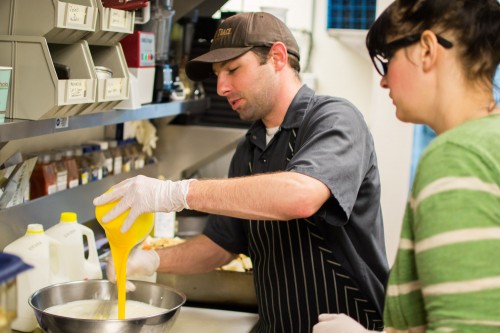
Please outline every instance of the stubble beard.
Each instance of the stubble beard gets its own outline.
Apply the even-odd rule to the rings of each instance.
[[[254,93],[252,99],[246,99],[246,103],[241,110],[237,110],[238,113],[241,120],[248,121],[254,121],[262,119],[271,112],[274,102],[266,89],[260,89]]]

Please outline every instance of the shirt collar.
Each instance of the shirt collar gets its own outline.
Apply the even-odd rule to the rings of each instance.
[[[280,127],[286,129],[298,128],[302,121],[305,113],[309,105],[310,100],[314,95],[314,91],[305,85],[303,85],[299,90],[292,101],[287,111],[284,119]],[[252,124],[247,133],[246,136],[252,136],[254,139],[264,134],[265,136],[265,127],[262,121],[258,120]]]

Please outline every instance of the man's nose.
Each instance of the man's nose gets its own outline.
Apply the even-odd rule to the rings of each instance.
[[[226,96],[230,91],[230,87],[229,82],[227,78],[223,73],[219,73],[219,74],[217,77],[217,94],[220,96]]]

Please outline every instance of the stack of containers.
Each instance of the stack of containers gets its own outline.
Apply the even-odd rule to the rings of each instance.
[[[60,255],[64,250],[61,246],[60,242],[45,234],[44,229],[42,224],[31,224],[27,226],[26,234],[11,243],[5,247],[4,252],[18,256],[26,263],[34,268],[20,274],[16,277],[17,289],[17,305],[16,309],[17,315],[16,319],[12,323],[12,328],[22,332],[31,332],[37,327],[37,323],[34,312],[28,304],[28,300],[32,293],[42,288],[52,284],[67,281],[64,267]]]
[[[85,109],[84,113],[91,113],[107,111],[117,106],[120,102],[129,98],[130,90],[130,77],[123,50],[119,41],[129,34],[133,33],[135,18],[135,11],[128,11],[117,9],[104,7],[101,0],[96,0],[96,7],[98,14],[98,18],[95,30],[84,37],[87,42],[93,59],[95,68],[97,85],[97,93],[95,103],[88,105]]]
[[[0,22],[6,22],[0,26],[0,66],[8,66],[13,68],[11,84],[6,117],[32,120],[70,116],[99,111],[107,111],[123,100],[128,98],[129,90],[129,76],[122,49],[118,41],[128,33],[133,33],[134,13],[114,9],[106,11],[102,7],[101,0],[2,0],[0,4]],[[95,66],[104,66],[112,70],[113,76],[107,79],[98,79]]]
[[[103,275],[97,252],[94,233],[90,228],[78,223],[76,212],[62,212],[59,222],[45,231],[42,224],[29,224],[25,234],[5,247],[4,252],[19,257],[33,268],[16,276],[17,294],[15,299],[17,318],[12,321],[12,329],[23,332],[32,332],[38,325],[33,311],[28,303],[29,298],[35,291],[50,285],[63,282],[91,279],[102,279]]]

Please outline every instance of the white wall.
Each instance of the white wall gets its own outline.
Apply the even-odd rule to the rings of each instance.
[[[327,14],[327,0],[229,0],[222,9],[234,11],[259,11],[262,5],[287,8],[286,23],[298,37],[301,48],[307,48],[307,40],[301,30],[313,32],[313,46],[309,70],[316,79],[316,91],[320,94],[327,94],[347,98],[357,106],[364,115],[374,137],[379,164],[382,187],[382,205],[385,227],[388,260],[392,265],[397,247],[403,214],[409,188],[410,163],[413,129],[412,125],[400,123],[395,117],[394,108],[388,96],[388,91],[383,89],[379,85],[380,78],[373,68],[364,48],[364,36],[354,38],[331,37],[326,30]],[[388,6],[389,0],[379,0],[379,10]],[[301,57],[305,57],[308,53],[301,50]],[[301,60],[303,68],[306,59]]]

